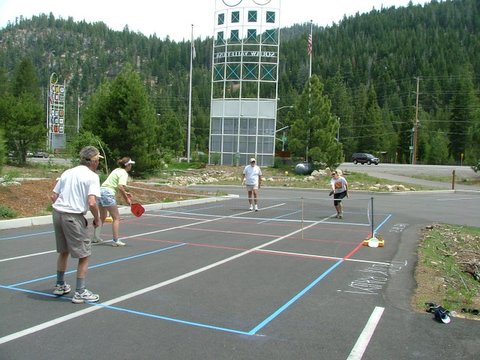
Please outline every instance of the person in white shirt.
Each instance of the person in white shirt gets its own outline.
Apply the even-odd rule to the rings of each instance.
[[[71,292],[71,286],[65,282],[65,275],[69,254],[74,258],[78,258],[78,263],[76,277],[76,290],[72,299],[73,303],[95,302],[99,301],[99,296],[86,289],[85,281],[91,250],[91,242],[88,232],[88,222],[85,215],[89,209],[94,217],[93,226],[98,227],[100,223],[100,215],[96,200],[100,195],[100,182],[99,177],[95,172],[102,157],[99,153],[98,149],[92,146],[87,146],[80,151],[80,165],[65,171],[61,176],[54,187],[52,196],[53,208],[52,215],[56,241],[56,248],[58,253],[57,266],[57,281],[53,293],[58,296],[62,296]]]
[[[344,197],[348,197],[348,183],[346,179],[337,172],[339,171],[333,171],[331,175],[332,176],[331,183],[331,189],[330,195],[334,194],[334,206],[337,212],[336,218],[343,219],[343,207],[342,200]]]
[[[251,157],[250,161],[250,165],[245,166],[242,177],[242,184],[246,184],[248,199],[250,205],[249,209],[252,210],[258,211],[258,191],[261,185],[261,179],[262,173],[260,167],[256,165],[256,159]]]

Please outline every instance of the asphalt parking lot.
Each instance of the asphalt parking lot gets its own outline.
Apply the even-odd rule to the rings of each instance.
[[[86,285],[101,296],[99,304],[72,305],[69,296],[59,298],[51,295],[54,282],[56,254],[54,249],[53,230],[50,224],[0,230],[0,316],[0,358],[5,359],[48,359],[59,354],[70,359],[94,358],[241,359],[476,359],[480,351],[480,322],[455,318],[448,325],[436,322],[429,313],[414,313],[408,303],[415,285],[413,279],[418,232],[421,227],[435,221],[476,225],[480,211],[479,193],[435,192],[401,195],[357,193],[345,202],[345,219],[333,219],[333,208],[326,192],[313,190],[261,189],[260,212],[249,212],[243,188],[219,188],[234,195],[227,199],[165,207],[151,208],[139,219],[125,213],[121,227],[122,236],[128,244],[122,248],[113,248],[108,241],[94,247]],[[363,240],[371,236],[371,230],[385,238],[385,247],[376,248],[363,247]],[[75,282],[75,262],[70,261],[69,283]],[[102,234],[107,241],[111,230],[105,225]]]

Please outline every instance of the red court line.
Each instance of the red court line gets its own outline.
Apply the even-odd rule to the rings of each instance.
[[[136,240],[136,239],[145,241],[154,242],[173,244],[184,244],[195,247],[216,249],[238,251],[242,252],[243,251],[252,250],[249,248],[233,247],[221,245],[204,244],[196,243],[191,243],[183,241],[179,241],[163,239],[156,239],[143,237],[139,237],[131,240]],[[338,261],[339,257],[332,257],[324,255],[308,254],[303,254],[292,252],[282,252],[274,250],[258,249],[260,250],[255,250],[251,253],[274,255],[275,256],[280,256],[297,257],[307,259]],[[353,250],[341,259],[347,259],[350,257],[363,246],[363,239]]]
[[[250,236],[267,237],[274,237],[285,236],[283,235],[272,234],[256,233],[244,232],[227,230],[209,229],[192,227],[182,229],[188,231],[211,232],[215,233],[234,234]],[[345,244],[352,243],[357,244],[357,241],[344,241],[327,239],[323,239],[303,237],[299,237],[295,236],[296,237],[285,237],[285,240],[296,240],[309,241],[322,243],[332,243]],[[351,230],[355,233],[359,233],[361,232]]]

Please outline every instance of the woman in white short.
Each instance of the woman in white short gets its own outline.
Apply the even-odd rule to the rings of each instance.
[[[119,239],[119,229],[120,219],[116,197],[118,191],[130,206],[132,202],[132,196],[125,189],[128,179],[128,173],[132,170],[132,165],[136,163],[129,157],[123,157],[117,161],[118,168],[112,171],[108,177],[101,186],[100,191],[101,195],[99,202],[100,215],[102,224],[104,223],[108,213],[112,218],[113,246],[123,246],[126,244]],[[98,227],[95,232],[92,242],[97,243],[104,241],[100,237],[100,227]]]

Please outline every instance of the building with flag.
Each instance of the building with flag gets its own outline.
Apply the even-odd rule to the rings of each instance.
[[[209,162],[230,165],[246,165],[249,158],[256,157],[258,165],[269,166],[274,165],[278,86],[278,75],[280,36],[280,0],[216,0],[214,33],[210,126],[209,149]]]

